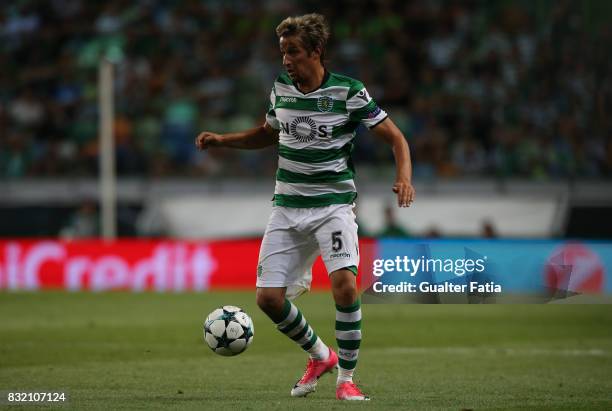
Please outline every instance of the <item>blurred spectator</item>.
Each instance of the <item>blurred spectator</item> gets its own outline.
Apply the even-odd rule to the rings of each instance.
[[[433,239],[438,238],[442,238],[442,235],[438,228],[434,226],[432,226],[428,228],[423,235],[425,238],[429,238]]]
[[[97,66],[103,55],[117,61],[115,85],[118,175],[152,176],[206,174],[222,176],[273,176],[276,160],[273,152],[212,151],[205,157],[193,149],[193,140],[200,128],[224,132],[261,123],[267,104],[270,85],[282,68],[274,27],[284,16],[319,10],[329,18],[334,32],[328,49],[329,69],[362,79],[378,102],[391,114],[412,143],[415,178],[485,177],[547,179],[612,177],[612,61],[608,55],[612,47],[611,8],[603,2],[491,2],[420,0],[410,2],[374,0],[359,8],[349,1],[260,2],[234,1],[230,2],[186,0],[171,2],[152,0],[90,2],[83,0],[24,0],[0,5],[0,169],[0,178],[31,176],[93,176],[97,171]],[[354,153],[360,163],[392,168],[391,153],[360,127]]]
[[[86,201],[77,209],[66,226],[60,231],[60,237],[68,239],[79,238],[92,238],[100,236],[99,217],[95,201]]]
[[[382,230],[378,235],[380,237],[410,237],[409,232],[396,220],[395,215],[395,208],[389,204],[384,207],[384,216],[385,224]]]
[[[492,221],[488,220],[486,220],[482,222],[480,237],[488,239],[497,238],[498,236],[497,231]]]

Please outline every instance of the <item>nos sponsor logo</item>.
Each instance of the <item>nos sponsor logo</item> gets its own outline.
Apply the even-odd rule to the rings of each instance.
[[[313,119],[307,116],[301,116],[296,118],[290,123],[280,121],[282,132],[283,132],[292,136],[299,142],[311,142],[317,137],[325,138],[330,136],[327,125],[317,125]]]

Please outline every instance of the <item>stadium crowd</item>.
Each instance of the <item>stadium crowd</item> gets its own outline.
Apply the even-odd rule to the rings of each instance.
[[[274,28],[285,16],[314,11],[327,15],[333,31],[328,53],[330,70],[361,79],[379,104],[388,111],[409,140],[413,153],[415,178],[483,176],[536,179],[599,178],[612,177],[612,58],[612,30],[593,2],[427,1],[307,1],[294,3],[278,0],[187,1],[129,0],[89,1],[79,0],[21,1],[3,3],[0,13],[0,178],[96,175],[98,154],[97,67],[102,56],[116,62],[115,130],[118,172],[124,176],[208,175],[213,177],[273,175],[277,164],[273,150],[251,151],[210,150],[206,153],[196,152],[192,143],[199,130],[230,131],[262,123],[272,81],[282,68]],[[390,149],[359,128],[354,155],[357,167],[370,164],[373,169],[392,165]]]

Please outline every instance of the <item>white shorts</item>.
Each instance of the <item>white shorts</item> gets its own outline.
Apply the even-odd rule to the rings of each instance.
[[[276,206],[272,212],[261,245],[257,270],[257,287],[287,287],[286,297],[291,299],[310,289],[312,278],[312,266],[316,258],[321,255],[328,273],[347,267],[359,265],[359,256],[357,226],[353,209],[354,205],[340,204],[314,208],[292,208]]]

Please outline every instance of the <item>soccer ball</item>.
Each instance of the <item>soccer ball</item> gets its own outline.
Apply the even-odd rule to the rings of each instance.
[[[243,310],[235,306],[227,305],[216,309],[207,316],[204,325],[204,339],[208,346],[217,354],[224,356],[232,356],[237,355],[245,351],[252,342],[254,334],[254,326],[252,320]]]

